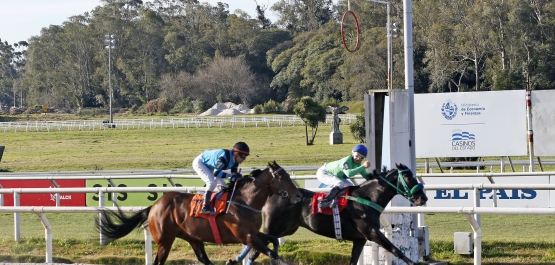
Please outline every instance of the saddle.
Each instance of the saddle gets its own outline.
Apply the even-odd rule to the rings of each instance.
[[[315,194],[312,199],[312,214],[316,214],[333,215],[333,207],[331,208],[326,208],[322,209],[318,208],[319,200],[323,200],[327,195],[327,193],[315,193]],[[340,212],[345,209],[348,203],[348,200],[342,196],[348,195],[349,191],[349,187],[348,186],[344,193],[343,192],[338,194],[335,199],[337,203],[336,204],[338,208],[339,212]]]
[[[212,215],[205,214],[201,214],[200,212],[202,208],[204,199],[204,195],[199,193],[193,196],[190,207],[190,211],[189,215],[193,217],[198,217],[202,218],[209,219]],[[214,217],[219,214],[225,211],[227,206],[227,200],[230,192],[224,192],[222,193],[213,194],[211,200],[211,206],[215,207],[215,213],[212,217]]]

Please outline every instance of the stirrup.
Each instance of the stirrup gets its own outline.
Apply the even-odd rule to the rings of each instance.
[[[202,214],[214,215],[215,213],[215,211],[211,209],[203,208],[202,208],[200,212]]]

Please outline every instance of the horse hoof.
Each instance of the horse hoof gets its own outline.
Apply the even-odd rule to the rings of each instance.
[[[278,259],[272,259],[271,262],[272,265],[289,265],[289,264],[285,262],[285,261],[280,258]]]
[[[229,259],[231,260],[229,260],[224,264],[228,265],[231,265],[238,264],[238,262],[234,260]]]

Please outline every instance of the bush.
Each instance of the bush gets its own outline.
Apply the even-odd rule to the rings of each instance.
[[[280,106],[277,102],[273,100],[269,100],[268,102],[264,103],[263,108],[263,112],[266,113],[275,113],[280,111]]]
[[[253,109],[254,114],[262,114],[263,112],[263,106],[259,104],[260,105],[256,105]]]
[[[159,99],[152,100],[148,102],[145,108],[146,113],[154,113],[169,112],[169,111],[171,107],[169,103],[166,99]]]
[[[174,105],[175,106],[171,109],[170,113],[174,114],[177,113],[193,113],[194,111],[194,106],[190,98],[188,98],[184,100]]]
[[[357,115],[356,117],[356,121],[352,124],[349,127],[352,134],[355,139],[361,143],[365,143],[366,137],[365,121],[365,117],[362,115]]]

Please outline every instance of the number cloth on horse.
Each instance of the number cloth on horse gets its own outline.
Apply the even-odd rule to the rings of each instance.
[[[312,201],[312,214],[318,214],[333,215],[333,208],[321,208],[317,205],[319,205],[319,201],[323,199],[327,196],[327,193],[317,193],[313,196]],[[349,187],[346,187],[346,189],[344,193],[339,194],[335,200],[337,200],[337,204],[339,212],[340,212],[347,207],[348,203],[347,199],[342,196],[347,195],[348,195],[349,189]]]
[[[191,207],[189,215],[195,217],[207,218],[211,215],[205,214],[200,213],[203,205],[204,200],[204,196],[201,194],[195,194],[191,201]],[[223,192],[217,200],[211,199],[213,206],[215,209],[215,214],[212,216],[215,216],[225,211],[227,207],[227,200],[230,192]],[[213,197],[217,197],[217,194],[213,196]]]

